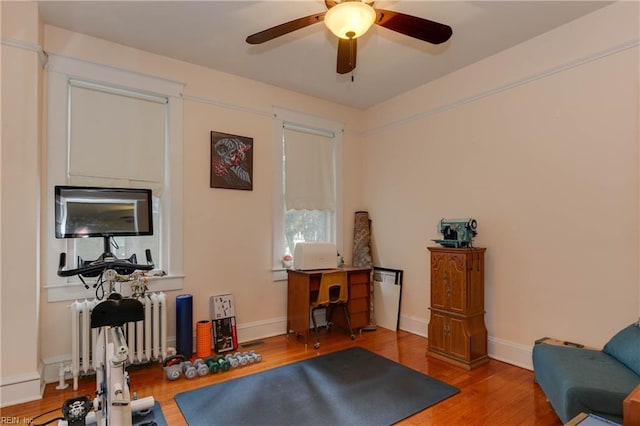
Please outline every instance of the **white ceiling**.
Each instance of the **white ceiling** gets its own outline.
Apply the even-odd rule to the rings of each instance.
[[[249,45],[244,41],[247,36],[278,24],[326,10],[323,0],[295,1],[39,1],[41,15],[45,23],[244,77],[358,108],[364,109],[548,31],[610,3],[598,1],[424,1],[408,0],[375,2],[374,7],[396,11],[447,24],[453,28],[453,36],[448,42],[435,46],[374,25],[370,31],[358,40],[357,66],[352,74],[340,75],[336,73],[337,40],[321,22],[260,45]]]

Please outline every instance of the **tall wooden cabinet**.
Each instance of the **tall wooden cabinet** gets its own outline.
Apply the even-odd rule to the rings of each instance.
[[[485,248],[460,248],[430,247],[431,265],[431,293],[430,320],[428,326],[428,354],[465,368],[469,369],[488,361],[487,350],[487,332],[484,320],[484,260]]]

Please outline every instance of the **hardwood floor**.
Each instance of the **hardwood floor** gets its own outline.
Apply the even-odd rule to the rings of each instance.
[[[540,388],[533,380],[533,372],[494,360],[469,371],[426,356],[427,339],[402,331],[396,333],[379,327],[374,331],[362,332],[353,342],[337,329],[321,335],[321,347],[316,351],[311,343],[305,350],[305,345],[293,337],[278,336],[254,342],[252,346],[239,347],[240,351],[256,350],[263,358],[262,362],[235,369],[228,372],[187,380],[183,377],[175,381],[167,380],[160,365],[155,365],[130,369],[131,389],[141,397],[152,396],[159,402],[169,426],[186,424],[173,398],[177,393],[265,370],[278,366],[353,346],[360,346],[414,369],[446,382],[461,389],[459,394],[403,420],[399,425],[533,425],[556,426],[561,424]],[[41,423],[61,415],[58,409],[66,399],[83,394],[93,395],[96,380],[90,376],[80,380],[79,390],[74,392],[70,387],[61,391],[55,389],[57,383],[47,384],[43,399],[0,409],[3,423],[31,418],[50,410],[54,412],[36,419],[34,423]]]

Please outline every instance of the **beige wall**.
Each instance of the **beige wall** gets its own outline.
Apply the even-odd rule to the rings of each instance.
[[[2,15],[1,75],[2,121],[1,144],[1,219],[0,316],[0,345],[2,349],[0,365],[0,406],[10,401],[18,402],[38,398],[41,394],[39,337],[38,333],[39,311],[39,254],[40,176],[41,70],[39,54],[40,30],[37,7],[34,3],[3,3],[0,10]]]
[[[426,335],[429,300],[429,262],[426,247],[435,244],[430,240],[440,237],[435,228],[440,218],[473,217],[479,222],[475,246],[486,247],[486,322],[490,338],[490,355],[530,367],[530,348],[536,338],[550,336],[602,346],[613,333],[637,319],[640,314],[638,268],[638,99],[639,93],[638,2],[613,5],[373,108],[365,113],[365,199],[374,224],[376,260],[381,265],[405,270],[401,326]]]
[[[184,289],[169,293],[169,336],[175,336],[174,300],[176,295],[186,293],[193,295],[194,322],[210,318],[209,297],[216,294],[233,293],[236,305],[240,341],[264,336],[264,332],[280,334],[285,332],[286,306],[286,281],[273,281],[271,267],[272,189],[272,152],[276,147],[273,138],[273,105],[345,123],[344,150],[344,213],[344,240],[351,242],[353,212],[361,208],[361,158],[359,111],[260,83],[49,26],[45,26],[45,51],[186,83],[185,87],[183,144],[184,154]],[[210,134],[212,130],[252,137],[254,141],[254,191],[238,191],[209,188]],[[65,358],[70,349],[70,331],[62,325],[69,322],[68,302],[48,303],[45,291],[42,297],[42,355],[47,365]],[[350,255],[350,242],[344,250]]]

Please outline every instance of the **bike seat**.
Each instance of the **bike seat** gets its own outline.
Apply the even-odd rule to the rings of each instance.
[[[121,326],[125,323],[139,321],[144,319],[144,305],[139,300],[131,298],[122,298],[121,294],[114,293],[105,300],[95,306],[91,313],[91,328],[96,328],[106,326]]]

